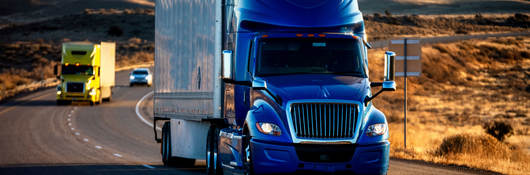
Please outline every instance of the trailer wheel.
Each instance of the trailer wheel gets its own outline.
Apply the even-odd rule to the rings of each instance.
[[[164,166],[181,167],[190,167],[194,165],[195,161],[194,159],[190,159],[177,157],[172,157],[172,152],[171,141],[170,122],[165,122],[162,129],[162,140],[161,144],[162,150],[162,160],[164,164]]]
[[[106,102],[110,102],[112,99],[112,93],[113,95],[112,86],[110,89],[110,94],[108,98],[103,98],[102,101]]]
[[[212,125],[209,130],[207,138],[206,153],[206,171],[208,175],[222,175],[223,171],[219,157],[219,153],[218,149],[219,143],[219,134],[220,130],[217,126],[213,125]]]
[[[168,166],[169,162],[169,158],[170,154],[168,152],[168,147],[169,147],[167,135],[168,135],[168,132],[169,122],[165,122],[162,129],[162,140],[161,145],[162,149],[161,151],[163,164],[166,166]]]

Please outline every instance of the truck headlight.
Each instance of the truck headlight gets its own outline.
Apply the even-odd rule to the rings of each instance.
[[[91,89],[91,92],[90,90],[89,95],[94,96],[96,95],[96,90],[95,89]]]
[[[57,86],[56,90],[57,92],[56,91],[57,95],[61,95],[62,93],[62,87],[61,86]]]
[[[386,124],[382,123],[378,123],[380,124],[373,124],[368,126],[366,130],[366,134],[369,136],[379,136],[385,134],[386,130]]]
[[[271,123],[262,122],[258,122],[257,124],[256,122],[256,126],[258,130],[259,131],[264,134],[278,136],[282,135],[281,134],[281,130],[279,126],[275,124]]]

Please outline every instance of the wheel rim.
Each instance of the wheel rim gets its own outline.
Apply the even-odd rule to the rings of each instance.
[[[250,158],[250,145],[249,143],[245,149],[246,155],[246,162],[249,163],[250,163],[251,159]]]

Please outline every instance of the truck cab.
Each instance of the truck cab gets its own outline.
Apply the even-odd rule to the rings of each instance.
[[[249,83],[238,82],[228,78],[225,84],[225,116],[227,120],[227,126],[219,131],[220,136],[218,146],[220,167],[228,169],[242,169],[262,173],[286,173],[304,171],[314,171],[333,172],[342,171],[363,174],[383,174],[387,172],[389,147],[387,125],[384,115],[372,105],[368,98],[371,98],[371,84],[368,78],[367,48],[361,36],[350,33],[284,32],[279,33],[269,32],[258,32],[253,35],[253,46],[250,50],[248,70]]]
[[[101,44],[95,44],[87,42],[70,42],[68,43],[63,43],[61,64],[55,69],[57,76],[60,80],[60,83],[57,87],[57,93],[56,97],[58,106],[59,105],[70,103],[73,101],[81,101],[88,102],[92,105],[95,104],[99,104],[104,100],[110,100],[111,89],[114,85],[115,44],[102,42]]]

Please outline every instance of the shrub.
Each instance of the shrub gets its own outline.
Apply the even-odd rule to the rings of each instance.
[[[445,138],[435,152],[435,155],[440,156],[445,156],[472,155],[479,157],[486,158],[504,158],[508,156],[510,151],[508,147],[491,136],[487,135],[478,135],[478,136],[466,134],[458,134]]]
[[[511,124],[506,122],[500,121],[494,121],[492,122],[488,122],[483,125],[483,129],[484,128],[486,133],[492,136],[498,140],[502,142],[506,138],[514,134],[514,130]]]

